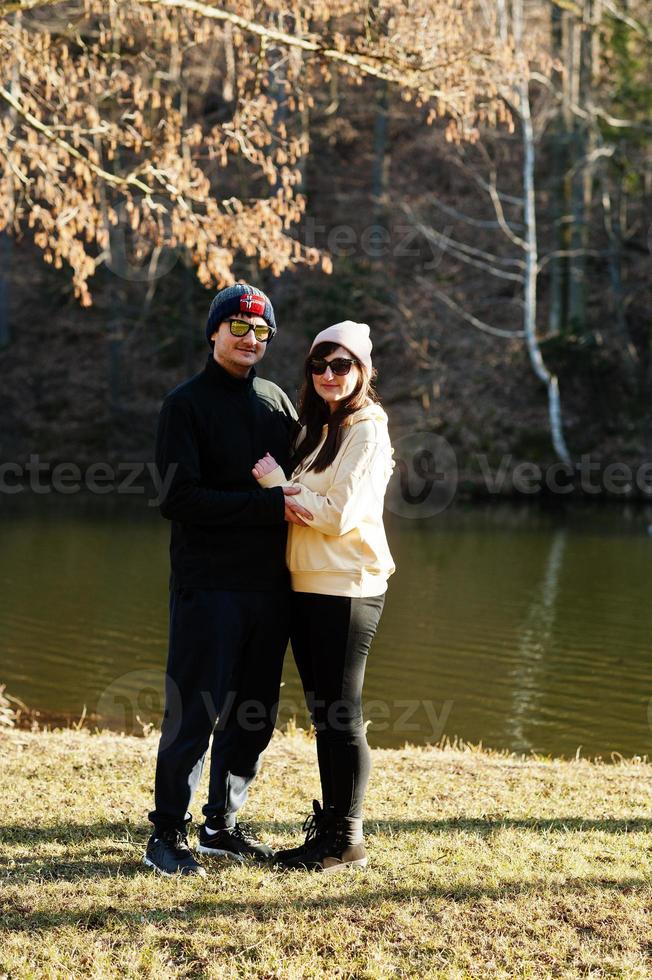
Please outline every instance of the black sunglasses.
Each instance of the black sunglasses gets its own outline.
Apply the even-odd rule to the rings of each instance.
[[[242,320],[234,319],[229,321],[229,328],[232,336],[240,338],[246,336],[249,331],[253,329],[256,340],[260,342],[266,342],[270,340],[274,333],[273,329],[268,324],[254,325]]]
[[[356,359],[340,358],[335,358],[329,362],[325,358],[311,357],[308,362],[312,374],[319,375],[323,375],[328,367],[330,368],[333,374],[337,376],[346,376],[349,372],[352,365],[357,364]]]

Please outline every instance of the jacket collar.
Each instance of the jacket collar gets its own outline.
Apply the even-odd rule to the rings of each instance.
[[[207,358],[206,366],[203,373],[207,380],[213,385],[229,389],[235,392],[243,392],[248,391],[252,387],[256,372],[253,366],[246,377],[236,377],[231,374],[215,360],[211,352]]]

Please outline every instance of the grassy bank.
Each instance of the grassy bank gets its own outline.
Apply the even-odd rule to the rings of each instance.
[[[283,875],[264,868],[211,865],[207,880],[159,880],[141,868],[156,740],[77,731],[34,733],[10,730],[0,733],[1,784],[0,817],[0,977],[394,977],[648,977],[652,975],[652,780],[652,766],[639,762],[606,764],[521,759],[479,752],[429,749],[376,750],[367,811],[370,869],[333,876]],[[247,807],[247,815],[271,844],[282,845],[294,840],[308,801],[317,793],[314,744],[302,735],[275,737]]]

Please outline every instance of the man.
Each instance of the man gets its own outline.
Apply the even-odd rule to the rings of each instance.
[[[301,524],[311,513],[299,505],[290,488],[260,489],[251,472],[256,461],[269,450],[283,466],[289,462],[290,443],[297,429],[295,408],[279,387],[256,376],[256,369],[276,331],[274,312],[267,295],[249,285],[239,284],[219,291],[211,304],[205,332],[212,349],[203,371],[167,394],[160,412],[155,459],[161,479],[171,483],[159,510],[172,523],[169,639],[165,711],[156,767],[155,808],[148,816],[154,826],[143,861],[161,874],[206,874],[188,847],[189,808],[214,727],[209,792],[199,839],[199,852],[237,859],[270,860],[273,852],[236,818],[274,728],[283,660],[289,633],[289,581],[285,561],[287,522]]]

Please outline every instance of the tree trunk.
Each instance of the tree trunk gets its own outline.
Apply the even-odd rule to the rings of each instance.
[[[124,282],[113,271],[113,263],[111,258],[115,250],[112,243],[117,235],[126,233],[120,230],[120,224],[114,226],[109,223],[107,215],[107,200],[103,187],[101,193],[101,205],[105,223],[109,229],[109,260],[107,264],[111,273],[117,281],[111,291],[112,301],[107,326],[108,370],[108,406],[111,423],[116,420],[121,411],[122,369],[122,347],[124,340],[124,321],[125,291]],[[120,51],[121,39],[115,19],[116,3],[110,2],[113,40],[112,45],[114,55]],[[127,242],[123,240],[122,245],[124,252],[123,261],[126,261],[127,251]],[[120,163],[119,159],[120,151],[118,146],[116,150],[116,167]],[[97,152],[101,152],[100,145]]]
[[[10,273],[14,248],[14,242],[9,232],[14,220],[15,208],[15,197],[13,193],[8,194],[10,211],[7,217],[7,230],[0,232],[0,350],[7,348],[11,342],[10,313]],[[12,73],[11,87],[11,94],[17,98],[21,95],[17,65],[14,61]],[[12,107],[9,112],[9,121],[12,128],[17,114]],[[15,16],[16,27],[20,27],[22,14],[19,10]],[[7,171],[4,178],[9,182],[10,178]]]
[[[225,103],[230,104],[235,100],[236,94],[236,58],[233,40],[233,27],[229,22],[225,22],[223,30],[223,40],[225,60],[225,73],[222,86],[222,97]],[[206,81],[210,80],[210,73],[206,72]]]
[[[560,252],[565,248],[565,232],[563,221],[566,212],[564,196],[564,175],[567,169],[568,151],[568,135],[563,111],[560,111],[551,127],[550,148],[551,179],[550,184],[550,213],[553,225],[552,244],[553,251]],[[548,333],[554,335],[563,332],[566,326],[566,315],[568,295],[567,260],[559,254],[550,261]],[[552,55],[559,59],[563,59],[563,19],[564,15],[559,7],[552,5],[551,13]],[[563,92],[563,73],[554,71],[553,78]]]
[[[376,90],[376,103],[374,124],[372,181],[373,223],[382,226],[385,222],[385,213],[387,162],[387,126],[389,93],[387,81],[379,81]]]
[[[590,156],[593,140],[589,124],[575,115],[573,123],[571,182],[571,211],[572,219],[570,241],[568,322],[573,331],[581,335],[586,332],[586,261],[587,231],[590,215],[592,192],[592,165],[585,159]],[[584,0],[582,7],[582,20],[573,20],[573,33],[571,75],[572,79],[571,89],[573,104],[584,107],[591,101],[593,53],[591,23],[591,0]]]
[[[120,314],[121,304],[117,304],[109,325],[108,342],[109,361],[108,365],[109,409],[113,421],[120,415],[122,407],[122,359],[121,355],[124,338],[123,320]]]
[[[10,282],[9,278],[13,248],[13,239],[5,232],[1,232],[0,237],[0,350],[5,349],[11,343],[10,314],[9,306],[10,300]]]
[[[635,376],[639,359],[638,354],[629,334],[625,309],[625,301],[622,278],[622,236],[620,224],[620,173],[612,191],[607,163],[601,170],[602,196],[602,204],[605,228],[609,240],[608,265],[611,294],[610,312],[614,326],[622,346],[623,366],[629,381],[635,384],[636,380]]]
[[[524,316],[523,323],[527,349],[534,372],[547,387],[549,420],[553,445],[558,458],[566,464],[570,464],[570,457],[563,434],[560,395],[557,377],[550,373],[543,360],[536,334],[538,259],[537,226],[535,194],[535,144],[531,113],[527,66],[522,63],[519,81],[517,85],[518,109],[520,119],[523,148],[523,185],[524,193],[525,251]],[[522,51],[521,47],[523,26],[523,0],[513,0],[514,34],[518,52]]]

